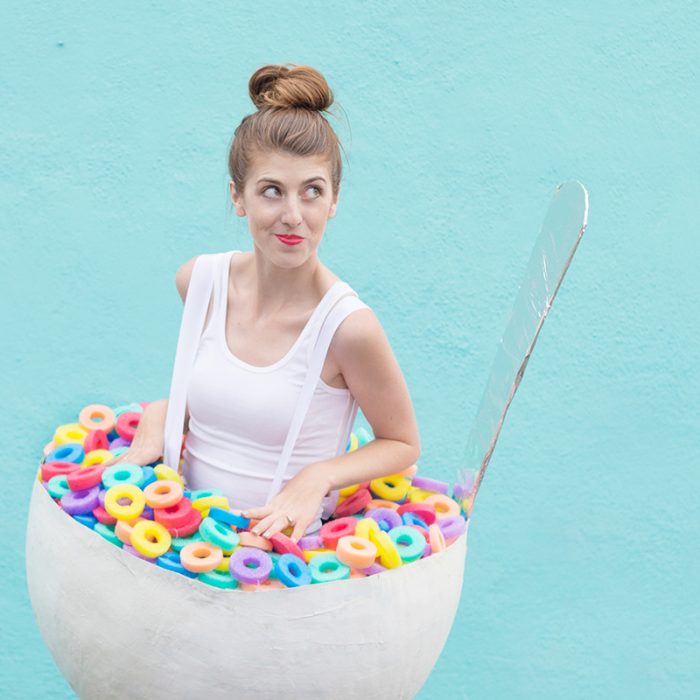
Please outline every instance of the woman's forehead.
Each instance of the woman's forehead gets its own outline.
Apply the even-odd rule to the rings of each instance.
[[[253,158],[249,172],[252,180],[256,182],[261,179],[266,179],[290,182],[304,182],[312,178],[319,177],[329,180],[329,162],[321,156],[301,156],[278,152],[257,153]]]

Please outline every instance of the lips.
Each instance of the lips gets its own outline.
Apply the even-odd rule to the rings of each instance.
[[[279,235],[275,234],[278,239],[284,244],[289,246],[296,245],[303,241],[303,237],[301,237],[294,235]]]

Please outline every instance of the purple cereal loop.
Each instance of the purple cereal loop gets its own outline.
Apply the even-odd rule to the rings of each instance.
[[[272,570],[273,563],[272,559],[268,553],[259,549],[251,547],[240,547],[234,551],[229,560],[229,570],[233,578],[241,583],[248,584],[256,584],[261,583],[267,580]],[[255,567],[249,567],[248,564],[255,564]]]
[[[107,490],[104,488],[100,488],[100,490],[98,494],[99,505],[103,508],[104,508],[105,497]]]
[[[140,517],[144,518],[145,519],[153,520],[154,518],[154,513],[153,508],[149,507],[150,506],[146,505],[143,510]]]
[[[387,532],[395,527],[401,526],[403,524],[401,518],[396,511],[390,508],[373,508],[366,512],[365,517],[369,517],[375,520],[379,525],[381,530]]]
[[[421,558],[429,557],[432,553],[432,548],[429,542],[426,542],[426,545],[422,555],[421,554]]]
[[[70,515],[83,514],[92,514],[92,512],[99,504],[99,486],[95,486],[91,488],[79,491],[69,492],[64,495],[61,499],[61,505],[64,511]]]
[[[449,495],[449,484],[445,482],[438,480],[420,476],[414,476],[412,480],[412,486],[425,490],[445,495]]]
[[[123,550],[136,557],[151,563],[155,563],[157,558],[151,558],[147,557],[142,554],[131,545],[125,543],[122,548]]]
[[[299,547],[303,550],[314,550],[323,548],[323,543],[322,539],[320,535],[308,535],[300,538],[297,543]]]
[[[109,449],[111,450],[120,447],[130,447],[131,443],[120,437],[118,437],[109,443]]]
[[[443,534],[445,540],[451,540],[461,535],[466,529],[466,521],[460,516],[449,516],[438,521],[439,527]]]
[[[368,576],[380,573],[386,570],[386,568],[376,562],[371,565],[360,570]]]
[[[458,500],[464,499],[470,495],[474,488],[475,476],[474,472],[471,470],[465,470],[461,481],[455,483],[454,490],[454,498]]]

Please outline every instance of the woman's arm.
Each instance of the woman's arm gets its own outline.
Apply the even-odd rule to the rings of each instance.
[[[373,430],[375,439],[358,449],[330,459],[307,465],[266,506],[245,511],[250,517],[262,519],[253,530],[269,537],[287,527],[287,514],[296,524],[291,538],[298,539],[313,520],[322,499],[329,491],[402,471],[415,463],[420,455],[420,439],[414,411],[405,380],[379,320],[370,309],[363,309],[352,313],[341,323],[334,336],[330,348],[346,383]]]

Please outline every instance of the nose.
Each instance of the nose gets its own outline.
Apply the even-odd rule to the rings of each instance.
[[[299,203],[295,197],[287,197],[283,213],[281,218],[281,222],[290,227],[295,227],[302,223],[302,219],[301,212]]]

